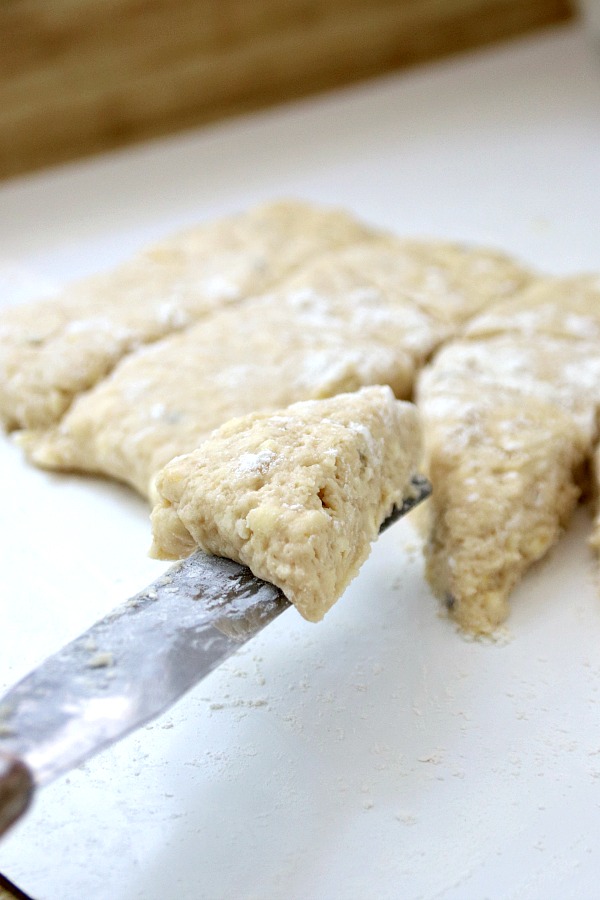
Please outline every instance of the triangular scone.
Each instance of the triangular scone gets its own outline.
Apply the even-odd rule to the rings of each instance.
[[[426,387],[421,395],[421,406],[427,426],[427,470],[434,489],[428,512],[427,576],[436,594],[442,598],[460,625],[470,632],[489,633],[507,617],[509,594],[531,564],[540,559],[557,540],[578,499],[580,468],[585,457],[586,439],[571,417],[558,407],[501,387],[483,390],[477,383],[463,384],[463,391],[434,397]]]
[[[473,339],[487,338],[506,332],[508,325],[534,342],[554,337],[563,341],[561,356],[557,364],[556,351],[551,347],[546,356],[546,370],[550,374],[556,396],[576,414],[579,424],[583,426],[590,445],[598,441],[598,428],[600,405],[600,274],[588,274],[559,279],[544,279],[531,286],[516,300],[509,300],[501,307],[493,307],[474,321],[467,329],[467,336]],[[600,552],[600,447],[593,452],[591,469],[592,485],[596,514],[590,544]]]
[[[422,450],[417,410],[410,404],[397,401],[388,387],[372,387],[326,400],[296,403],[272,415],[255,414],[232,420],[212,434],[196,452],[174,459],[157,477],[156,487],[159,500],[152,514],[154,539],[153,554],[161,558],[177,558],[188,555],[197,545],[209,552],[247,564],[255,575],[278,586],[307,620],[319,621],[360,569],[384,519],[411,493],[410,478],[417,470]]]
[[[429,508],[430,533],[427,551],[429,580],[463,627],[474,632],[490,632],[506,617],[508,594],[531,563],[542,557],[556,541],[577,500],[583,480],[583,469],[596,440],[597,411],[600,405],[600,283],[592,276],[573,279],[548,279],[523,292],[521,296],[481,315],[466,328],[466,339],[445,346],[421,376],[417,395],[424,421],[427,469],[434,488]]]
[[[144,250],[112,271],[82,280],[51,300],[10,308],[0,313],[0,421],[8,428],[45,428],[56,422],[70,405],[74,397],[102,379],[123,356],[170,333],[183,330],[213,310],[243,301],[247,297],[269,288],[298,267],[319,254],[371,236],[374,232],[345,212],[318,208],[301,202],[277,202],[207,224],[166,239]]]
[[[294,402],[331,396],[371,384],[388,384],[399,398],[410,397],[416,372],[439,344],[451,336],[469,310],[487,305],[526,281],[528,276],[507,259],[480,252],[485,276],[481,284],[461,283],[462,272],[477,268],[478,251],[455,247],[442,253],[436,243],[415,245],[385,237],[329,252],[303,267],[276,288],[233,309],[220,310],[183,333],[165,339],[123,360],[110,377],[76,401],[58,426],[44,433],[32,432],[22,437],[31,459],[40,466],[100,472],[129,483],[145,495],[153,475],[174,456],[196,449],[209,432],[229,419],[255,411],[271,411]]]

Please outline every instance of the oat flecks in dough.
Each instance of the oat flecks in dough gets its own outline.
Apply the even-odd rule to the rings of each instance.
[[[270,411],[300,400],[323,398],[371,384],[388,384],[401,399],[411,394],[415,374],[434,349],[455,332],[457,324],[476,303],[482,305],[505,295],[507,281],[518,285],[527,279],[509,261],[497,262],[492,283],[487,261],[485,287],[476,289],[468,282],[458,291],[459,275],[477,253],[457,248],[445,253],[446,275],[441,278],[437,243],[429,247],[383,238],[330,252],[305,265],[280,286],[233,309],[217,311],[192,328],[145,348],[122,362],[108,379],[77,400],[58,427],[44,434],[32,432],[22,437],[31,459],[40,466],[100,472],[131,484],[146,495],[153,475],[174,456],[194,450],[209,432],[231,418],[258,410]]]
[[[277,585],[307,619],[318,622],[341,594],[367,556],[382,522],[410,491],[410,478],[418,468],[421,445],[418,415],[414,406],[395,400],[389,387],[372,387],[326,400],[301,402],[269,415],[254,414],[233,420],[213,433],[196,452],[174,459],[157,477],[156,487],[159,500],[153,511],[154,554],[162,558],[180,558],[199,546],[209,552],[245,563],[255,575]]]
[[[426,467],[435,489],[429,506],[430,532],[427,554],[428,577],[437,594],[443,598],[460,624],[469,631],[488,633],[507,616],[509,593],[529,566],[555,544],[577,501],[583,481],[583,467],[597,441],[597,418],[600,405],[600,281],[596,275],[575,278],[542,280],[514,299],[487,311],[468,325],[466,339],[445,346],[420,377],[417,400],[423,414],[426,448]]]
[[[241,303],[246,297],[269,288],[309,259],[325,251],[368,238],[372,231],[344,212],[322,209],[298,202],[281,202],[270,204],[202,226],[167,239],[143,251],[111,272],[84,279],[51,300],[10,308],[0,314],[0,420],[6,428],[47,428],[57,421],[78,394],[100,381],[123,356],[150,342],[187,327],[221,306]]]

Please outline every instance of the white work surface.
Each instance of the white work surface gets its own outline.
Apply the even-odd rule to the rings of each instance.
[[[440,611],[425,583],[417,538],[408,522],[395,527],[380,540],[360,575],[321,625],[310,625],[291,610],[159,720],[41,792],[27,819],[0,844],[0,870],[38,900],[376,900],[414,898],[464,900],[598,898],[600,885],[600,599],[594,562],[585,542],[591,516],[582,509],[562,543],[517,589],[503,641],[467,642]],[[8,184],[0,188],[0,254],[5,275],[52,284],[109,266],[143,243],[172,229],[268,199],[289,195],[347,207],[363,218],[402,234],[442,236],[502,247],[541,269],[559,273],[600,268],[600,64],[578,27],[568,27],[386,78],[303,103]],[[149,528],[145,504],[121,487],[85,478],[54,476],[27,467],[7,438],[0,441],[3,498],[0,687],[9,685],[165,568],[147,558]]]

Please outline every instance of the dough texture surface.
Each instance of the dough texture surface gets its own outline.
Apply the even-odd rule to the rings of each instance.
[[[277,585],[307,620],[319,621],[360,569],[384,519],[411,492],[410,477],[417,471],[422,447],[417,410],[413,405],[397,401],[388,387],[372,387],[324,400],[300,402],[271,414],[255,413],[229,422],[209,436],[197,451],[172,460],[156,478],[157,501],[152,514],[154,539],[153,554],[161,558],[181,558],[197,548],[247,564],[255,575]]]

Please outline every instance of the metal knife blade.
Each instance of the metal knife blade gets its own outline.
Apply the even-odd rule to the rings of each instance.
[[[248,567],[197,551],[112,612],[17,683],[0,701],[0,835],[27,809],[35,788],[41,787],[159,715],[198,682],[291,605],[278,588],[253,576]],[[431,486],[422,476],[414,476],[412,495],[383,522],[382,531],[429,495]]]

